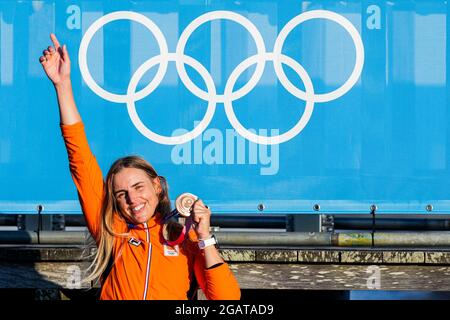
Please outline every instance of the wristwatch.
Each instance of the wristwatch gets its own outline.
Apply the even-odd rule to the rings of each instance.
[[[200,239],[198,243],[199,249],[204,249],[209,246],[214,245],[215,245],[216,249],[218,246],[218,242],[215,236],[216,235],[212,235],[209,239],[201,240]]]

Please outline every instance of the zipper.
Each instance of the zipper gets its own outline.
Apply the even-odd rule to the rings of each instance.
[[[150,270],[151,260],[152,246],[150,240],[150,236],[148,228],[146,223],[144,223],[144,225],[146,232],[147,242],[149,246],[149,248],[147,260],[147,265],[146,272],[145,285],[143,297],[143,300],[146,300],[146,298],[148,290],[149,280]]]

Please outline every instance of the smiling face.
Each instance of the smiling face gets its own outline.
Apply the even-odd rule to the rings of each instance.
[[[159,202],[159,198],[158,196],[161,191],[161,187],[158,178],[151,179],[144,170],[133,168],[123,168],[114,176],[113,185],[114,190],[113,191],[116,201],[116,203],[123,217],[129,222],[135,224],[139,224],[147,222],[154,214]]]

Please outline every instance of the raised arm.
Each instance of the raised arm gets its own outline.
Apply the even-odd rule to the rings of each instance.
[[[70,125],[81,121],[81,117],[78,111],[74,100],[70,74],[70,66],[71,64],[66,45],[61,47],[59,42],[55,35],[51,33],[50,37],[54,46],[50,46],[45,50],[43,52],[43,56],[40,57],[40,61],[46,74],[53,84],[56,90],[60,114],[60,122],[64,125]]]
[[[51,33],[50,37],[54,45],[44,50],[39,60],[46,74],[53,84],[56,91],[59,108],[61,128],[68,155],[71,174],[78,191],[79,200],[86,220],[87,225],[92,235],[97,239],[100,223],[101,207],[103,196],[103,180],[102,173],[95,158],[90,149],[88,143],[81,118],[75,103],[70,76],[70,58],[66,46],[61,46],[55,35]]]

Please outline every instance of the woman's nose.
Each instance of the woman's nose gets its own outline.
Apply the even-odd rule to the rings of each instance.
[[[136,193],[134,191],[130,191],[127,193],[126,200],[127,198],[127,203],[129,204],[133,204],[135,201],[136,197]]]

